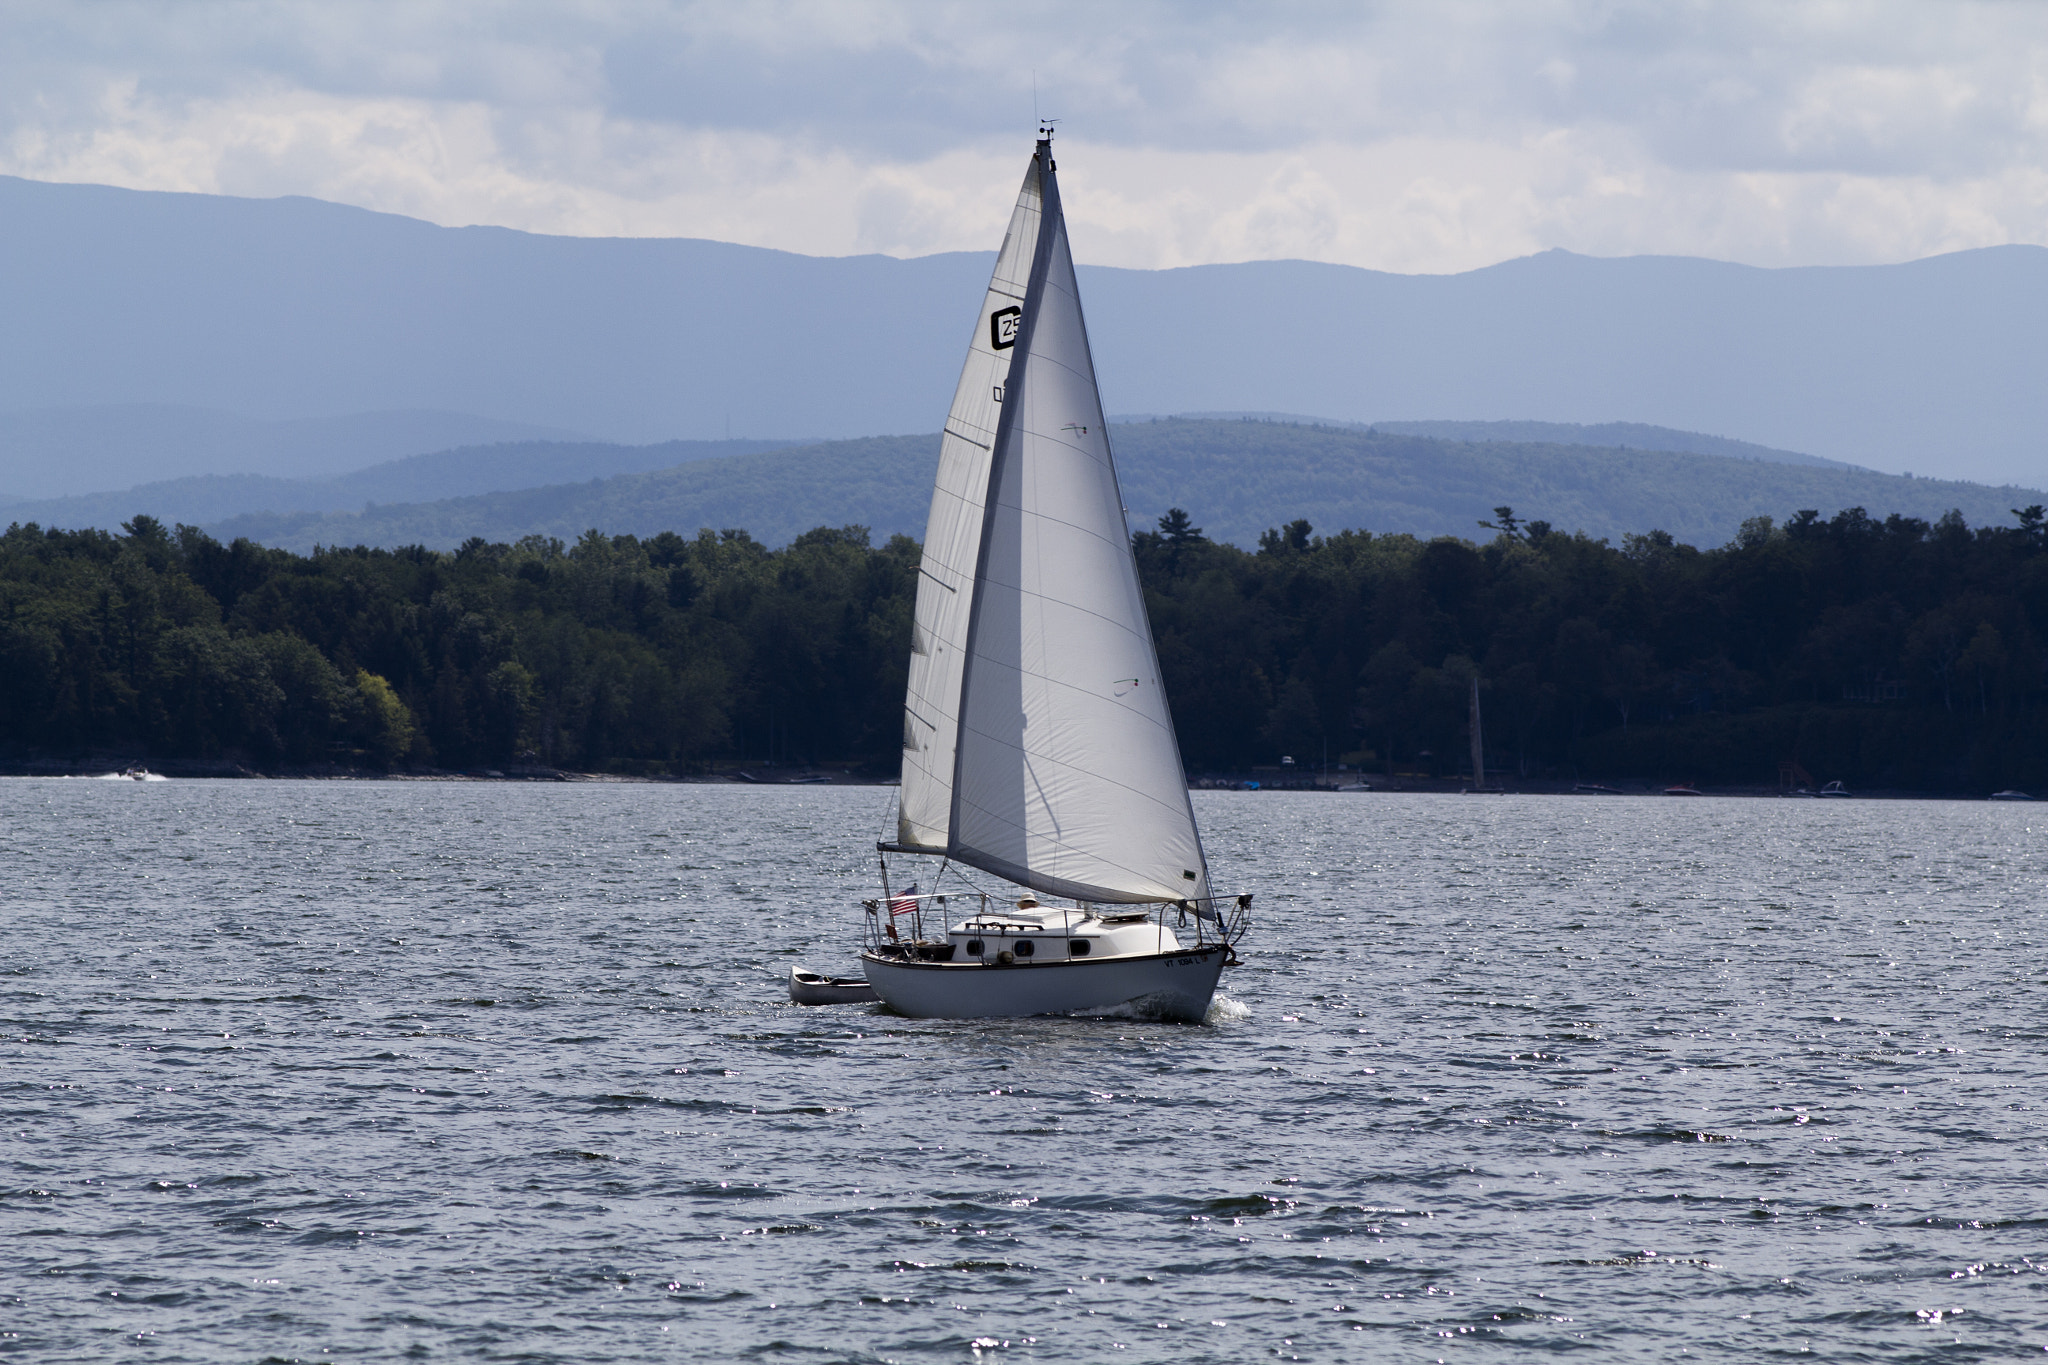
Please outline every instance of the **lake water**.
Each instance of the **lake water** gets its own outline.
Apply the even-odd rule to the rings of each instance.
[[[2048,882],[2048,819],[2035,808],[1994,804],[1197,793],[1219,890],[1256,892],[1254,929],[1206,1027],[1111,1019],[949,1023],[786,1003],[792,962],[845,970],[892,790],[696,786],[2,780],[0,1355],[40,1361],[1245,1360],[2005,1360],[2048,1348],[2048,966],[2036,917]]]

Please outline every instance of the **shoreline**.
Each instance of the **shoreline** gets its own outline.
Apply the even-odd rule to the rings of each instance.
[[[731,763],[693,773],[612,773],[526,765],[505,768],[384,770],[333,765],[259,767],[234,760],[170,760],[156,768],[127,756],[97,755],[82,761],[0,761],[0,777],[114,781],[141,771],[141,780],[478,782],[684,785],[884,787],[897,785],[899,780],[836,765],[797,766]],[[1638,779],[1613,779],[1602,782],[1518,779],[1474,793],[1468,779],[1340,773],[1354,789],[1342,791],[1336,778],[1275,780],[1266,772],[1250,774],[1210,773],[1189,779],[1189,791],[1310,792],[1351,799],[1387,795],[1570,796],[1599,799],[1683,796],[1666,791],[1673,783]],[[1987,793],[1871,788],[1824,799],[1811,791],[1788,791],[1769,784],[1686,785],[1699,797],[1750,799],[1822,799],[1960,801],[2019,800]]]
[[[895,779],[867,776],[849,768],[823,767],[778,771],[766,765],[681,774],[594,772],[534,765],[470,769],[411,768],[389,770],[338,765],[260,766],[233,760],[167,760],[158,765],[134,758],[97,759],[79,762],[0,762],[0,778],[41,778],[115,781],[139,772],[146,775],[133,780],[276,780],[554,783],[883,786],[895,784]],[[756,774],[757,767],[772,775]]]

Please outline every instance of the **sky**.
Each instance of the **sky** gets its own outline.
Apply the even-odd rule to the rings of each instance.
[[[1520,3],[907,3],[902,0],[717,4],[576,0],[504,4],[0,0],[0,172],[36,179],[250,196],[306,195],[451,225],[490,224],[565,235],[706,237],[820,255],[993,250],[1040,116],[1057,118],[1061,176],[1077,255],[1089,263],[1149,268],[1300,257],[1408,273],[1453,273],[1556,247],[1592,255],[1687,254],[1764,266],[1882,263],[2007,242],[2048,243],[2048,3],[1531,0]]]

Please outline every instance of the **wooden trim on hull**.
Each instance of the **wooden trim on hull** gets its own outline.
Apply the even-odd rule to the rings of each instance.
[[[862,966],[877,995],[894,1011],[911,1017],[961,1019],[1062,1014],[1127,1007],[1153,1017],[1200,1023],[1205,1018],[1229,950],[1221,944],[1208,944],[1161,954],[1039,963],[915,962],[863,952]]]

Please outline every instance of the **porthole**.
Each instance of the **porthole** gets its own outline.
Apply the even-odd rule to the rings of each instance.
[[[1088,955],[1091,949],[1089,941],[1082,939],[1071,939],[1069,943],[1069,952],[1072,957],[1084,957]]]
[[[1016,942],[1015,951],[1017,957],[1031,957],[1035,951],[1035,944],[1027,939]]]
[[[967,954],[973,956],[981,956],[984,951],[984,942],[980,939],[976,938],[967,940],[964,946]]]

